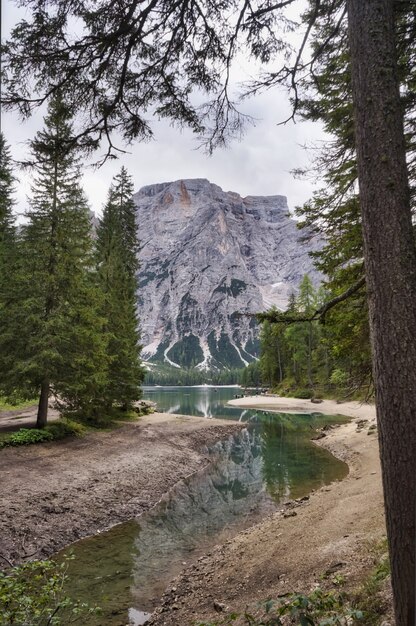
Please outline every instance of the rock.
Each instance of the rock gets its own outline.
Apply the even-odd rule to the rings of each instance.
[[[323,401],[322,399],[312,398],[311,399],[311,403],[318,404],[322,403]]]
[[[214,599],[213,606],[216,612],[225,612],[227,609],[226,605],[223,603],[222,603],[215,600]]]
[[[346,562],[336,562],[332,564],[331,564],[329,568],[324,572],[324,576],[328,577],[341,569],[346,566]]]
[[[317,433],[315,436],[311,438],[312,441],[321,439],[327,436],[326,433],[322,432]]]
[[[257,354],[258,325],[249,317],[236,314],[263,311],[273,305],[285,309],[291,291],[296,291],[303,275],[307,272],[316,283],[321,277],[314,268],[309,253],[322,247],[321,239],[310,230],[298,230],[296,221],[289,217],[286,196],[249,196],[244,198],[236,193],[228,192],[204,179],[195,179],[145,186],[134,197],[137,209],[137,221],[142,247],[140,251],[139,297],[142,326],[143,358],[185,367],[195,363],[201,368],[220,367],[240,367],[252,361]]]
[[[367,419],[360,419],[356,421],[357,426],[362,427],[367,424],[369,420]]]
[[[297,512],[293,510],[292,510],[285,512],[283,515],[284,518],[287,518],[297,516]]]

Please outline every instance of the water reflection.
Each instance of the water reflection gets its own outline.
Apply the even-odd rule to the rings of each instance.
[[[185,561],[194,560],[211,546],[221,542],[276,508],[283,498],[297,497],[346,474],[346,466],[324,450],[312,445],[309,440],[311,427],[322,422],[323,416],[287,415],[272,415],[250,412],[254,423],[237,435],[214,445],[208,452],[212,461],[206,469],[178,483],[156,507],[139,518],[138,522],[120,525],[106,533],[74,544],[75,559],[70,565],[71,595],[90,602],[95,602],[103,608],[103,614],[96,622],[94,616],[84,623],[90,626],[102,624],[113,626],[130,622],[136,626],[144,620],[143,614],[153,608],[169,582],[182,568]]]
[[[203,386],[195,387],[152,387],[148,386],[143,388],[143,398],[156,402],[159,411],[164,412],[210,418],[213,417],[218,417],[244,421],[248,420],[256,411],[226,405],[228,401],[241,393],[240,387],[220,387],[216,388]]]
[[[160,577],[162,572],[179,571],[194,551],[199,551],[232,535],[255,516],[274,509],[275,505],[264,488],[262,474],[261,439],[258,432],[244,431],[237,436],[215,445],[210,452],[213,459],[209,469],[181,482],[165,496],[158,507],[141,518],[139,522],[139,531],[135,544],[137,555],[134,568],[134,586],[138,591],[135,595],[143,610],[151,609],[151,598],[162,593],[167,581]]]

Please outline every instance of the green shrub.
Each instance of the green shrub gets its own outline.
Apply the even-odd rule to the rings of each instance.
[[[293,391],[293,395],[295,398],[304,399],[311,399],[314,395],[314,394],[313,390],[309,389],[297,389]]]
[[[330,377],[330,383],[336,386],[337,387],[341,387],[341,388],[345,387],[348,383],[349,379],[349,377],[348,373],[341,369],[335,369],[332,373]]]
[[[2,447],[9,446],[15,446],[28,445],[41,442],[50,441],[54,438],[52,433],[45,429],[30,429],[22,428],[16,432],[9,435],[1,442]]]
[[[22,428],[15,432],[4,437],[0,442],[0,448],[11,446],[17,446],[28,445],[62,439],[71,436],[82,436],[86,430],[82,424],[68,420],[60,420],[49,424],[43,429],[32,429]]]
[[[390,574],[390,563],[387,549],[387,542],[384,540],[372,548],[376,561],[375,567],[358,590],[355,597],[354,606],[362,611],[365,617],[364,622],[364,626],[375,626],[381,623],[385,617],[389,615],[389,611],[392,611],[391,600],[387,592]]]
[[[231,613],[219,621],[209,622],[199,622],[196,626],[228,626],[240,624],[247,626],[283,626],[283,624],[291,624],[305,626],[326,626],[333,625],[346,626],[362,619],[363,615],[361,611],[351,609],[348,605],[344,594],[331,591],[327,592],[318,588],[308,595],[297,593],[289,593],[281,596],[276,600],[268,600],[262,607],[262,615],[258,617],[246,612],[243,614]]]
[[[37,404],[38,399],[31,399],[27,400],[17,397],[6,397],[0,396],[0,411],[13,410],[18,410],[27,408]]]
[[[75,601],[65,596],[64,587],[67,580],[67,562],[58,565],[52,561],[33,561],[0,573],[0,626],[9,626],[13,624],[17,626],[65,626],[79,620],[87,613],[99,613],[98,607],[90,608],[86,604]]]
[[[70,420],[61,420],[50,423],[45,429],[52,434],[54,440],[62,439],[66,437],[73,436],[82,436],[85,434],[86,430],[85,426],[81,423]]]

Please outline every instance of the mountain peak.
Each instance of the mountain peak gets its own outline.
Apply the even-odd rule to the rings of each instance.
[[[321,245],[311,232],[306,243],[304,232],[298,230],[296,223],[289,215],[286,196],[248,196],[244,198],[235,192],[226,192],[206,179],[185,179],[143,187],[134,197],[137,208],[137,221],[142,243],[139,297],[145,358],[170,363],[179,367],[240,367],[258,357],[258,327],[253,318],[238,314],[261,312],[273,305],[284,309],[291,292],[296,290],[305,272],[318,279],[308,253]]]

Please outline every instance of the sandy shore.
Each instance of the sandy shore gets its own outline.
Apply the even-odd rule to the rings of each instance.
[[[262,396],[245,397],[229,401],[229,405],[240,406],[246,408],[259,408],[284,412],[303,413],[318,412],[330,415],[343,415],[358,419],[367,419],[375,422],[376,413],[374,404],[364,403],[354,401],[346,402],[337,402],[333,400],[323,400],[317,404],[313,403],[309,400],[272,396]]]
[[[92,432],[80,439],[71,439],[32,446],[0,450],[1,497],[0,504],[0,569],[8,561],[18,563],[28,558],[46,557],[80,538],[91,535],[108,528],[117,523],[131,519],[152,507],[178,481],[208,463],[208,458],[203,451],[204,447],[225,438],[244,426],[234,422],[156,413],[110,431]],[[25,410],[23,419],[28,426],[31,418]],[[4,415],[4,421],[8,421],[11,415]]]
[[[318,443],[349,464],[349,475],[342,481],[333,483],[311,494],[309,501],[285,503],[283,510],[270,516],[256,526],[242,532],[224,545],[219,545],[173,581],[151,621],[154,626],[183,626],[194,623],[196,619],[219,619],[215,607],[222,605],[231,611],[242,611],[248,606],[255,611],[256,602],[292,591],[307,592],[315,586],[331,586],[334,572],[342,576],[347,587],[354,587],[373,566],[371,547],[384,536],[385,531],[377,435],[370,427],[375,421],[374,406],[350,402],[340,404],[330,401],[315,405],[308,401],[260,396],[233,400],[231,404],[240,406],[285,411],[304,412],[317,411],[330,414],[342,414],[354,417],[351,422],[329,431]]]

